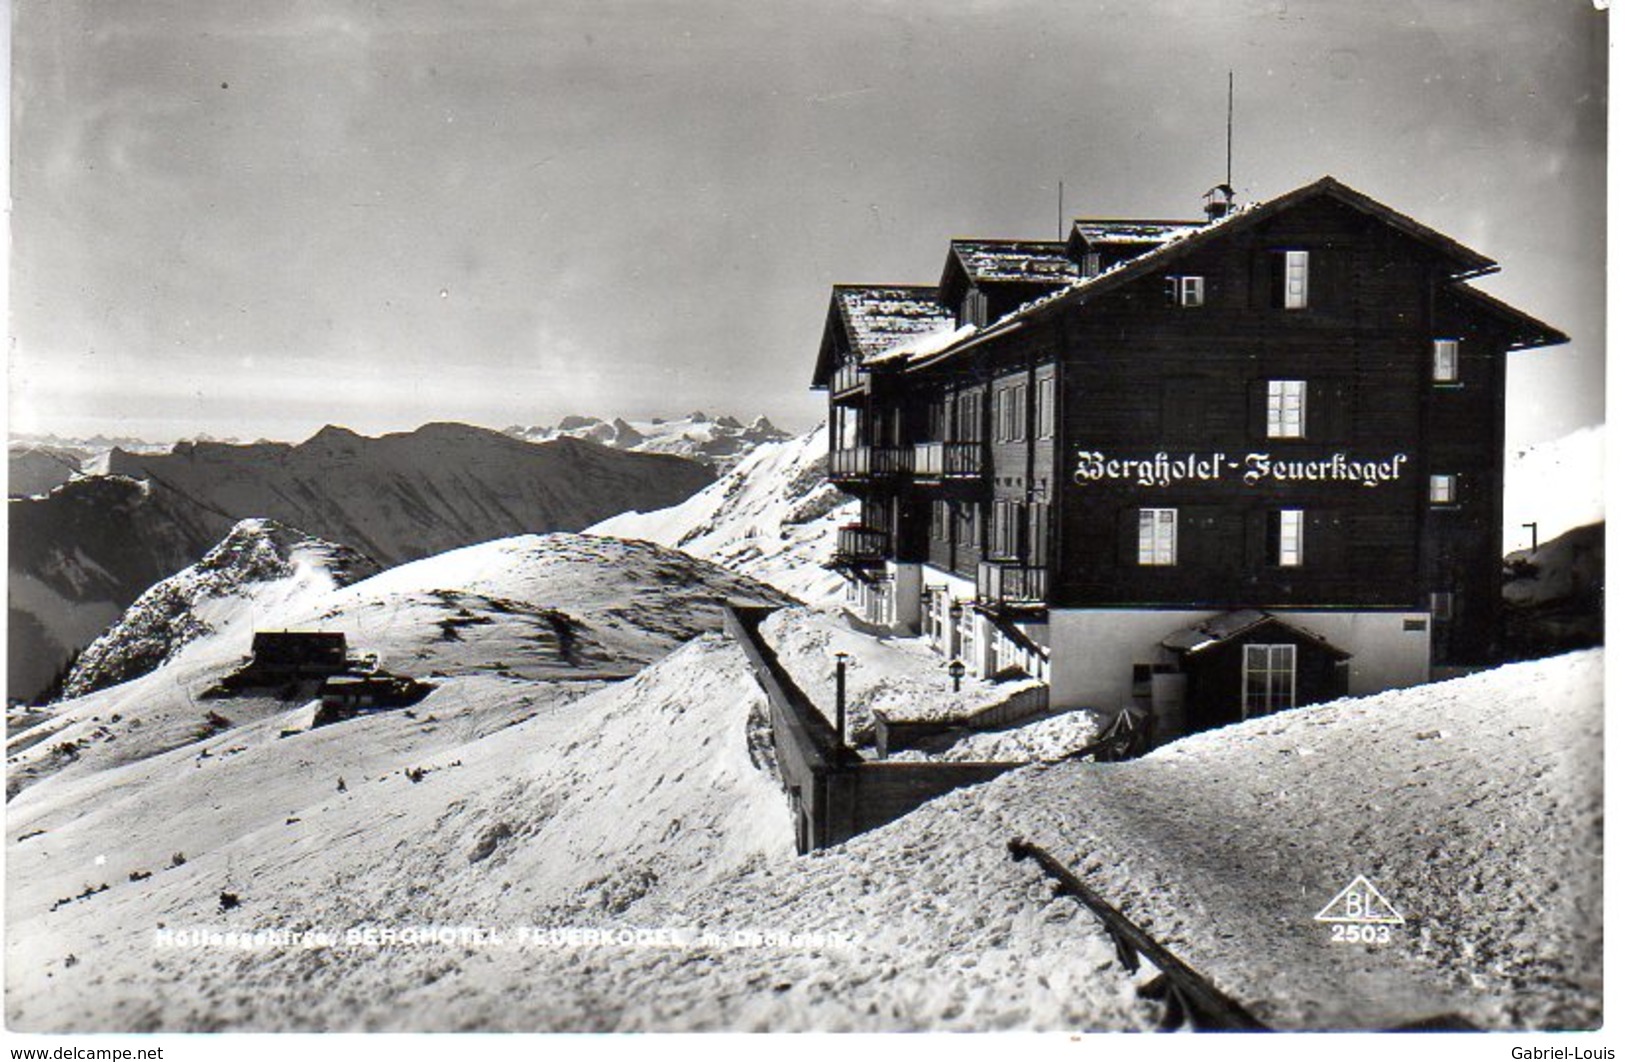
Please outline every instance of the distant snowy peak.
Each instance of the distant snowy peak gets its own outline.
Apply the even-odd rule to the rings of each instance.
[[[569,437],[595,442],[611,448],[638,452],[663,453],[687,457],[709,464],[720,472],[730,469],[749,451],[763,443],[783,441],[791,437],[764,416],[758,416],[748,425],[729,415],[714,416],[701,410],[679,419],[628,420],[618,417],[608,420],[594,416],[572,415],[564,417],[556,426],[508,427],[505,434],[530,442],[540,442]]]
[[[157,668],[190,642],[234,624],[272,605],[281,606],[368,578],[380,570],[377,563],[348,547],[328,542],[267,519],[247,519],[236,524],[227,536],[197,563],[151,586],[109,629],[86,648],[64,684],[63,697],[76,697],[136,678]]]

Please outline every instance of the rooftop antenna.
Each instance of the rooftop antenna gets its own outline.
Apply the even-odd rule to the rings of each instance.
[[[1225,186],[1232,187],[1233,127],[1234,105],[1234,75],[1232,70],[1228,74],[1227,111],[1226,168]]]
[[[1064,197],[1064,179],[1058,182],[1057,207],[1057,241],[1064,239],[1063,220],[1064,209],[1063,205]]]
[[[1226,149],[1226,171],[1224,183],[1207,191],[1204,209],[1209,221],[1215,221],[1227,215],[1233,207],[1234,193],[1232,182],[1233,143],[1234,89],[1234,74],[1231,70],[1228,75]]]

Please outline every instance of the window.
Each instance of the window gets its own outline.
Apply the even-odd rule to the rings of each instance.
[[[1271,438],[1304,438],[1306,397],[1306,382],[1301,380],[1272,380],[1268,382],[1266,425],[1266,435]]]
[[[1278,564],[1283,567],[1294,567],[1301,566],[1303,562],[1303,510],[1295,509],[1284,509],[1280,511],[1279,530]]]
[[[1450,505],[1456,503],[1458,496],[1457,476],[1453,474],[1432,474],[1429,478],[1429,502],[1434,505]]]
[[[1094,277],[1102,272],[1102,258],[1100,252],[1096,251],[1083,252],[1079,262],[1079,274],[1083,277]]]
[[[1244,645],[1243,678],[1243,718],[1249,718],[1295,707],[1296,646],[1291,644],[1274,645]]]
[[[1432,379],[1436,383],[1459,383],[1459,341],[1455,339],[1434,339],[1433,344]]]
[[[930,534],[933,539],[944,542],[948,541],[950,537],[949,525],[950,521],[949,503],[944,500],[933,500],[930,511],[931,517]]]
[[[1055,377],[1043,377],[1037,380],[1037,438],[1042,439],[1050,439],[1054,437],[1056,412],[1055,401]]]
[[[1284,287],[1282,291],[1282,306],[1287,309],[1303,309],[1309,307],[1309,251],[1287,251],[1284,255]]]
[[[1138,564],[1165,566],[1175,564],[1177,557],[1177,510],[1169,508],[1139,509],[1138,540]]]
[[[1205,293],[1205,279],[1201,276],[1169,276],[1166,280],[1167,299],[1171,304],[1182,307],[1196,307],[1204,305]]]
[[[1430,610],[1432,617],[1435,621],[1448,621],[1453,618],[1454,610],[1454,594],[1450,591],[1435,591],[1430,596]]]

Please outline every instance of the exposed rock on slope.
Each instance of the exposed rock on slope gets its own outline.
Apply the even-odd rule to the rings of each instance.
[[[85,649],[65,683],[63,697],[76,697],[139,677],[157,668],[188,642],[298,598],[314,596],[378,573],[377,564],[354,550],[317,539],[270,520],[244,520],[197,563],[149,588],[112,626]]]

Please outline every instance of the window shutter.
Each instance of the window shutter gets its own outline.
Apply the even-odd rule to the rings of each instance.
[[[1276,309],[1284,308],[1285,285],[1286,273],[1284,252],[1273,252],[1268,255],[1269,262],[1268,293],[1268,307]]]
[[[1256,581],[1258,573],[1265,570],[1272,556],[1273,538],[1278,532],[1271,529],[1270,511],[1260,509],[1250,509],[1245,515],[1244,544],[1245,565],[1250,581]]]
[[[1312,564],[1321,571],[1339,572],[1346,566],[1349,533],[1346,520],[1341,510],[1310,510],[1305,516],[1304,551],[1304,564]]]
[[[1308,286],[1308,302],[1311,309],[1324,310],[1335,305],[1334,301],[1337,297],[1337,280],[1333,260],[1342,256],[1317,247],[1311,255],[1312,267],[1309,271]]]
[[[1272,288],[1271,277],[1272,260],[1275,256],[1268,252],[1260,251],[1254,253],[1249,260],[1249,272],[1247,286],[1247,306],[1255,310],[1269,308]]]
[[[1034,503],[1029,506],[1029,547],[1028,560],[1031,565],[1042,566],[1047,563],[1049,531],[1048,527],[1049,515],[1049,507],[1047,503]]]
[[[1248,434],[1253,440],[1267,440],[1268,400],[1268,379],[1257,379],[1249,381],[1247,392],[1247,416]]]
[[[1120,510],[1119,515],[1118,552],[1120,565],[1127,567],[1138,567],[1139,523],[1139,507],[1131,507]]]
[[[1311,439],[1331,445],[1339,445],[1349,441],[1352,421],[1351,398],[1352,385],[1341,381],[1330,381],[1323,380],[1312,382],[1310,390],[1309,427]]]

